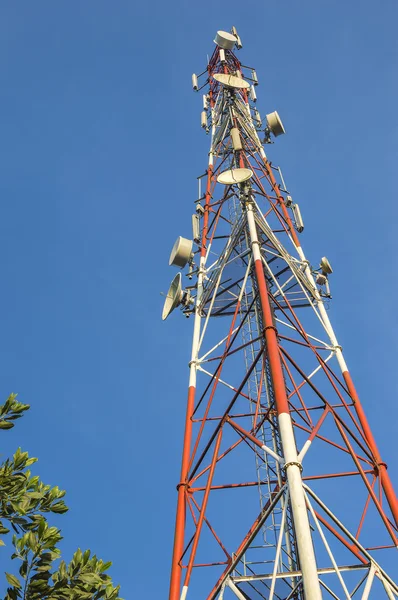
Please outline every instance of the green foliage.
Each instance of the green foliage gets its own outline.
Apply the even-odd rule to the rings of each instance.
[[[13,421],[14,421],[22,417],[24,412],[30,408],[31,406],[20,403],[16,400],[17,394],[11,394],[8,398],[4,405],[0,405],[0,429],[11,429],[14,425]]]
[[[9,586],[3,600],[122,600],[119,596],[119,586],[114,586],[110,577],[106,572],[112,563],[100,560],[87,549],[84,553],[78,548],[69,564],[60,559],[60,551],[58,545],[62,538],[60,530],[48,524],[45,515],[49,513],[65,513],[68,509],[64,502],[65,491],[43,484],[37,476],[32,476],[28,467],[37,461],[19,448],[11,458],[4,461],[0,466],[0,547],[5,545],[1,536],[7,535],[12,529],[15,533],[12,537],[14,552],[11,558],[19,562],[18,576],[10,573],[5,574]],[[29,407],[16,401],[16,394],[11,394],[4,405],[0,406],[0,429],[11,429],[14,425],[13,421],[21,417]]]

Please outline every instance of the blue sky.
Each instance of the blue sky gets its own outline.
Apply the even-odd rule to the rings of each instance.
[[[398,486],[395,439],[398,419],[396,369],[397,341],[396,283],[397,225],[396,170],[398,159],[397,2],[385,0],[379,3],[328,1],[225,3],[103,1],[65,2],[3,2],[0,8],[0,218],[1,310],[0,389],[4,398],[13,390],[33,408],[14,431],[2,434],[2,456],[21,446],[40,459],[36,470],[45,481],[66,488],[70,512],[62,518],[66,559],[75,547],[90,548],[114,564],[112,574],[127,599],[149,593],[152,598],[166,598],[187,382],[192,322],[177,314],[164,324],[160,321],[161,295],[174,274],[167,266],[170,248],[177,235],[189,235],[192,202],[196,197],[196,178],[206,167],[208,140],[200,128],[200,98],[191,92],[190,75],[204,69],[216,30],[237,27],[244,44],[241,60],[258,68],[258,108],[262,114],[278,109],[288,133],[268,153],[280,165],[305,219],[304,247],[314,264],[325,253],[333,264],[331,317],[390,471]]]

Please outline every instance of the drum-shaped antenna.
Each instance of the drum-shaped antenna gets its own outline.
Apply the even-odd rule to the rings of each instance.
[[[281,120],[277,111],[275,111],[271,113],[266,115],[266,117],[268,124],[269,128],[275,137],[279,136],[280,135],[285,134],[285,130]]]
[[[252,170],[247,168],[239,168],[235,169],[230,169],[223,172],[218,175],[217,180],[220,183],[226,185],[231,185],[237,183],[241,183],[249,179],[253,176]]]
[[[181,280],[181,273],[177,273],[172,282],[169,289],[164,303],[162,315],[162,320],[165,320],[174,309],[181,304],[183,294]]]
[[[237,41],[235,36],[228,32],[222,31],[217,31],[214,41],[214,43],[218,45],[221,48],[228,50],[232,50],[236,42]]]
[[[251,86],[248,82],[241,78],[230,74],[217,73],[213,75],[214,79],[223,85],[227,87],[235,88],[240,89],[247,89]]]
[[[321,262],[320,260],[320,265],[323,274],[331,274],[333,271],[331,266],[330,263],[326,257],[322,257]]]
[[[179,236],[176,241],[173,247],[170,255],[169,264],[177,267],[184,268],[189,260],[191,256],[192,252],[193,241]]]

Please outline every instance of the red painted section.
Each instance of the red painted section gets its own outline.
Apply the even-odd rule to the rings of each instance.
[[[357,415],[362,427],[369,446],[373,454],[378,466],[380,477],[385,495],[393,516],[395,523],[398,528],[398,500],[388,473],[386,464],[382,460],[378,448],[372,433],[364,411],[349,372],[345,371],[343,375],[345,381],[349,392],[352,398]]]
[[[279,346],[270,303],[268,293],[262,262],[259,259],[255,261],[255,270],[260,299],[262,309],[264,325],[264,333],[267,345],[267,354],[268,354],[274,390],[276,407],[279,415],[283,413],[289,413],[289,407],[279,350]]]
[[[187,486],[188,468],[189,463],[192,434],[192,422],[191,418],[194,410],[195,387],[191,386],[188,391],[188,395],[186,417],[182,461],[180,482],[178,488],[178,494],[176,520],[174,543],[170,584],[170,591],[169,600],[179,600],[182,570],[180,562],[184,549],[184,540],[186,513],[186,502],[185,498]]]
[[[312,443],[313,440],[316,436],[325,419],[329,412],[329,408],[327,407],[326,407],[317,423],[309,437],[309,441]]]
[[[358,548],[353,544],[351,544],[321,515],[316,511],[315,512],[318,519],[329,531],[335,535],[338,540],[358,558],[363,564],[367,564],[368,560],[364,558]]]
[[[240,432],[246,437],[251,440],[254,444],[261,448],[264,444],[264,442],[259,441],[257,438],[234,421],[228,417],[227,421],[233,428]]]
[[[195,558],[199,541],[208,501],[210,491],[215,469],[222,436],[222,429],[220,429],[215,446],[214,450],[207,483],[200,513],[192,546],[191,554],[185,578],[184,585],[188,587],[190,579]]]
[[[201,257],[205,257],[206,253],[207,240],[207,236],[209,223],[209,207],[211,200],[211,185],[213,173],[213,168],[210,164],[208,167],[207,179],[207,183],[206,187],[204,212],[203,219],[202,236]]]

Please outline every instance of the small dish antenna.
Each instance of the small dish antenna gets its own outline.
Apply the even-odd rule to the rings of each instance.
[[[276,138],[280,135],[285,134],[285,130],[282,122],[277,111],[275,111],[271,113],[266,115],[266,117],[268,124],[269,129],[273,134]]]
[[[247,89],[251,86],[248,82],[241,78],[234,75],[228,74],[217,73],[213,75],[214,79],[223,85],[227,87],[235,88],[240,89]]]
[[[162,315],[162,320],[165,320],[175,308],[181,304],[183,297],[183,293],[181,281],[181,273],[177,273],[172,282],[167,293],[163,308]]]
[[[331,266],[330,263],[326,257],[322,257],[321,261],[320,262],[320,266],[323,274],[326,275],[331,274],[333,271]]]
[[[237,40],[235,35],[232,34],[228,32],[222,31],[217,31],[214,41],[214,43],[218,45],[221,48],[228,50],[232,50]]]
[[[253,170],[246,168],[238,168],[234,169],[230,169],[223,172],[218,175],[217,180],[220,183],[226,185],[231,185],[237,183],[241,183],[250,179],[253,175]]]
[[[170,255],[169,264],[171,266],[177,266],[183,269],[191,258],[192,254],[193,241],[185,238],[179,235],[173,247]]]

